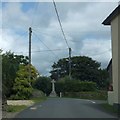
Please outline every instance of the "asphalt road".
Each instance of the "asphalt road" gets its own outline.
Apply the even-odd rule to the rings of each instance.
[[[16,116],[16,118],[116,118],[115,116],[108,112],[102,109],[99,104],[103,102],[104,101],[98,101],[86,100],[78,99],[62,98],[48,98],[48,100],[42,103],[36,104],[35,105],[28,108],[23,111]]]

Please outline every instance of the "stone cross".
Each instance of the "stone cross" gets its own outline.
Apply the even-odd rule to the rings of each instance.
[[[52,84],[52,92],[55,92],[55,82],[54,78],[51,82]]]
[[[50,93],[50,97],[56,97],[57,96],[55,90],[55,80],[54,79],[51,81],[52,85],[52,92]]]

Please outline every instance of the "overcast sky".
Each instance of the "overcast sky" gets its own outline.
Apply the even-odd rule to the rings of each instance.
[[[49,75],[49,71],[51,70],[51,65],[59,59],[61,58],[68,57],[68,51],[67,46],[63,38],[57,18],[55,12],[54,7],[52,2],[42,3],[44,2],[31,2],[33,3],[27,2],[4,2],[0,8],[0,13],[2,10],[2,19],[0,19],[0,22],[2,22],[2,27],[1,31],[2,37],[0,33],[0,48],[6,51],[10,50],[16,54],[28,55],[28,29],[31,25],[32,29],[32,63],[42,75]],[[117,7],[118,3],[116,2],[71,2],[67,2],[61,3],[63,2],[56,3],[58,10],[59,14],[67,39],[69,45],[72,49],[72,56],[84,55],[91,57],[101,63],[102,68],[105,68],[109,62],[111,58],[111,41],[110,26],[105,26],[101,24],[109,14]],[[52,50],[57,50],[53,52],[49,51],[39,52],[34,51],[39,51],[48,50],[48,48]]]

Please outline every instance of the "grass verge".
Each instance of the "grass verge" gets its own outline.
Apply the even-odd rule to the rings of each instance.
[[[7,110],[5,111],[14,113],[15,112],[19,112],[25,109],[26,108],[28,107],[24,105],[21,105],[17,106],[19,105],[14,106],[12,105],[8,105],[7,108]]]
[[[98,100],[107,100],[107,92],[105,91],[95,91],[91,92],[66,92],[64,95],[64,97],[72,98],[85,99]]]
[[[101,106],[106,110],[113,113],[117,114],[118,112],[118,110],[113,107],[113,106],[106,103],[101,104]]]
[[[20,112],[28,107],[29,106],[21,105],[14,105],[16,106],[11,105],[7,105],[6,111],[9,112],[13,113],[18,112]],[[32,98],[31,100],[35,103],[39,103],[44,101],[48,98],[46,97],[42,97],[38,98]]]
[[[44,101],[48,98],[46,97],[40,97],[36,98],[32,98],[31,100],[35,103],[39,103]]]

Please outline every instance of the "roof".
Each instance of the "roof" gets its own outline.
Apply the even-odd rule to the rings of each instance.
[[[118,6],[106,19],[101,23],[105,25],[110,25],[112,20],[117,16],[120,14],[120,5],[118,5]]]
[[[111,59],[107,67],[107,71],[108,71],[110,66],[111,66],[112,62],[112,59]]]

